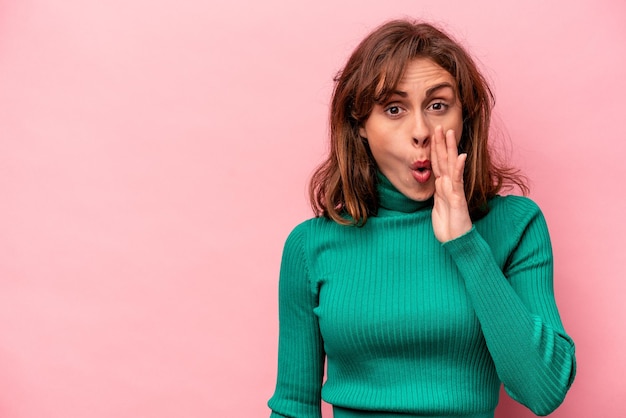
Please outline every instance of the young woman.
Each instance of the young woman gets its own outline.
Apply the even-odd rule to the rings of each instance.
[[[311,201],[317,217],[298,225],[287,239],[282,260],[279,290],[280,334],[277,388],[269,403],[273,417],[319,418],[321,398],[333,405],[334,418],[375,417],[452,417],[493,418],[502,382],[510,396],[541,416],[551,413],[562,401],[575,376],[574,344],[563,328],[553,296],[553,261],[548,231],[540,209],[528,198],[497,195],[503,186],[514,185],[528,191],[517,171],[495,164],[489,146],[489,123],[493,100],[490,90],[468,53],[447,35],[429,24],[395,20],[379,27],[361,42],[337,77],[331,108],[331,149],[327,160],[318,168],[311,181]],[[323,384],[325,360],[328,380]]]

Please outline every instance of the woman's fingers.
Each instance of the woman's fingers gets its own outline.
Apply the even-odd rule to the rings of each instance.
[[[457,158],[456,164],[454,172],[454,178],[453,176],[454,181],[462,184],[464,181],[463,177],[465,164],[467,158],[467,154],[465,153],[461,153]]]
[[[431,163],[433,171],[435,178],[438,178],[446,174],[447,174],[447,155],[444,135],[442,126],[437,126],[435,129],[432,146],[431,147]]]
[[[458,155],[456,136],[452,129],[444,133],[442,126],[436,126],[431,147],[431,163],[435,179],[435,186],[434,203],[432,215],[433,229],[436,238],[442,243],[458,237],[470,230],[472,225],[465,197],[463,183],[463,175],[467,154]]]
[[[450,129],[445,134],[445,141],[447,161],[448,168],[448,172],[451,176],[455,171],[458,154],[456,140],[454,131]]]
[[[455,133],[453,130],[448,130],[444,135],[443,126],[437,126],[435,129],[431,153],[431,161],[433,172],[436,178],[444,176],[450,176],[455,181],[463,181],[463,169],[466,156],[464,157],[458,155]]]

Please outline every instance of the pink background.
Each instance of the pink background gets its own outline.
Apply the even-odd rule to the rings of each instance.
[[[274,390],[277,340],[277,278],[283,242],[293,226],[311,215],[306,198],[306,181],[326,150],[326,117],[333,76],[362,37],[383,20],[407,15],[442,23],[475,54],[495,88],[499,126],[512,157],[532,179],[532,197],[544,210],[552,233],[556,263],[556,296],[565,325],[577,344],[579,375],[564,404],[553,417],[625,417],[626,271],[624,257],[626,230],[625,164],[626,142],[626,2],[614,0],[551,2],[450,1],[340,2],[119,0],[0,0],[0,416],[7,418],[103,417],[261,417],[270,414],[265,403]],[[504,397],[496,415],[500,418],[531,418],[532,414]]]

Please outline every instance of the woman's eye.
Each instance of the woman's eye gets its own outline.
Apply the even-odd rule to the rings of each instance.
[[[401,107],[397,106],[390,106],[386,108],[385,112],[388,114],[392,116],[396,116],[401,114],[402,112],[402,111]]]
[[[446,103],[442,102],[434,102],[427,108],[430,110],[437,111],[435,112],[440,112],[445,110],[449,107],[448,106]]]

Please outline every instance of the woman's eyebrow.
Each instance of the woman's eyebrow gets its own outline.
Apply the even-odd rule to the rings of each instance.
[[[448,82],[442,82],[429,87],[425,92],[425,97],[429,97],[437,91],[445,88],[449,88],[455,91],[454,85]],[[398,90],[392,90],[390,96],[390,97],[396,95],[404,98],[408,97],[408,93],[404,91]]]
[[[408,97],[408,93],[400,90],[393,90],[390,96],[392,96],[396,95],[401,97],[404,98]]]
[[[425,95],[427,97],[431,95],[435,92],[441,89],[445,88],[449,88],[455,91],[454,87],[451,83],[447,82],[442,82],[428,88]]]

